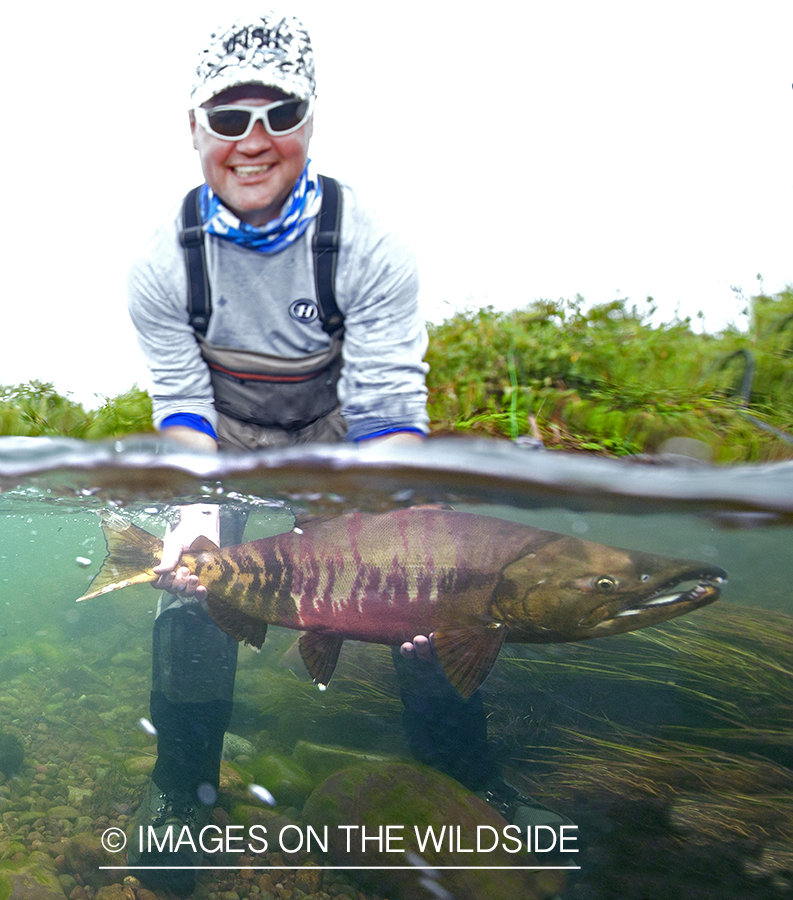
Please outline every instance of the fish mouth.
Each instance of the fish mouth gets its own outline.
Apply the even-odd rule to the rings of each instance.
[[[657,611],[665,619],[664,611],[670,607],[684,605],[692,610],[713,602],[719,598],[722,586],[727,582],[727,573],[719,569],[712,568],[707,571],[695,570],[684,573],[666,582],[651,594],[626,604],[614,614],[613,618],[627,617],[635,615],[646,615]]]

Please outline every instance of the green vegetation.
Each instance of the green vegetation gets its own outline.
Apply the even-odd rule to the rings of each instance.
[[[137,433],[152,431],[151,414],[151,402],[146,392],[135,387],[113,398],[105,398],[99,409],[86,411],[82,405],[57,393],[52,384],[34,381],[27,384],[10,387],[0,387],[0,435],[45,436],[63,436],[80,439],[104,439]]]
[[[430,328],[429,410],[434,431],[494,435],[515,438],[528,433],[541,438],[547,447],[615,455],[658,452],[671,437],[698,439],[712,458],[722,463],[793,458],[793,444],[778,433],[793,434],[793,285],[775,295],[760,294],[747,300],[749,331],[730,328],[716,335],[694,333],[689,318],[658,325],[649,324],[655,310],[649,298],[644,312],[622,300],[587,309],[583,299],[538,302],[520,310],[500,314],[491,308],[464,311]],[[84,439],[100,439],[151,431],[151,403],[145,392],[135,388],[90,411],[54,391],[52,384],[33,383],[0,389],[0,435],[61,435]]]
[[[650,299],[644,312],[620,300],[586,310],[583,299],[538,302],[528,308],[501,314],[490,308],[460,313],[430,330],[430,412],[434,430],[492,434],[514,438],[529,432],[541,437],[548,447],[622,455],[658,451],[670,437],[688,437],[703,442],[717,461],[728,462],[791,458],[793,445],[761,426],[766,425],[793,434],[793,287],[773,296],[760,295],[749,300],[751,325],[748,333],[732,328],[718,335],[694,334],[689,318],[655,326],[648,323],[655,310]],[[754,371],[750,386],[745,376],[753,363]]]

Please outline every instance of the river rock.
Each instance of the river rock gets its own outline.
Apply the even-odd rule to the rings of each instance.
[[[251,755],[255,754],[256,750],[255,746],[248,740],[240,736],[230,732],[226,732],[223,739],[222,756],[223,760],[232,760],[241,755]]]
[[[115,667],[122,667],[132,669],[136,669],[148,672],[151,666],[151,653],[148,648],[136,648],[138,649],[122,651],[114,655],[111,660],[111,665]]]
[[[68,896],[77,885],[76,881],[70,874],[59,874],[58,879],[59,883],[65,895]]]
[[[296,869],[295,876],[294,887],[309,896],[313,896],[318,893],[322,886],[323,880],[323,871],[319,867],[312,865],[304,865]]]
[[[249,787],[253,780],[252,774],[246,769],[231,761],[223,760],[220,767],[219,793],[223,806],[227,808],[230,804],[250,799]]]
[[[52,868],[24,862],[19,864],[9,863],[3,863],[0,867],[0,896],[8,900],[65,900],[65,896],[55,872]]]
[[[68,795],[69,806],[74,807],[80,807],[92,798],[94,793],[92,789],[69,785],[67,789]]]
[[[254,826],[265,826],[267,836],[278,835],[282,829],[296,824],[289,817],[261,805],[238,803],[233,806],[230,815],[230,822],[235,825],[243,825],[247,830]]]
[[[301,740],[295,746],[292,756],[293,762],[303,767],[317,785],[335,772],[353,765],[364,763],[382,764],[400,762],[399,758],[382,754],[367,753],[346,748],[313,743]]]
[[[123,853],[111,854],[102,847],[99,837],[91,834],[81,833],[69,839],[63,853],[68,871],[85,883],[97,887],[113,883],[120,874],[112,869],[100,869],[100,866],[126,866],[126,859]]]
[[[15,854],[20,853],[27,854],[27,849],[24,843],[17,840],[13,840],[11,841],[4,841],[0,842],[0,857],[3,859],[11,859]]]
[[[500,835],[508,823],[484,802],[455,781],[427,767],[400,763],[384,764],[367,763],[345,769],[331,776],[312,793],[303,809],[304,822],[319,832],[327,825],[330,857],[337,866],[378,866],[377,872],[358,870],[350,873],[365,887],[377,890],[380,895],[407,900],[424,900],[432,893],[461,900],[539,900],[557,895],[564,877],[556,871],[528,872],[515,867],[545,864],[526,852],[510,853],[498,846],[491,852],[476,852],[477,826],[488,826],[496,831],[483,831],[489,848],[494,834]],[[428,887],[426,873],[396,870],[388,871],[388,867],[409,865],[415,858],[439,869]],[[376,841],[361,842],[363,826],[367,836],[385,835],[389,825],[394,839],[390,850]],[[421,850],[417,835],[425,836],[430,825],[438,836],[446,828],[439,849],[429,840]],[[508,866],[510,870],[474,869],[443,870],[447,866]],[[454,837],[451,849],[447,838],[450,828]],[[358,826],[355,832],[343,826]]]
[[[64,805],[58,805],[50,808],[47,812],[47,817],[54,819],[65,819],[71,821],[77,820],[80,815],[79,811],[72,806]]]
[[[111,884],[99,888],[95,895],[95,900],[128,900],[127,896],[122,886],[118,884]]]
[[[152,772],[157,759],[154,755],[148,755],[144,756],[133,756],[126,759],[124,763],[124,767],[128,776],[135,776],[140,775],[148,777]]]
[[[5,652],[0,660],[0,680],[9,679],[22,673],[31,672],[37,672],[47,666],[53,666],[64,663],[66,659],[64,652],[56,646],[34,639]]]
[[[249,767],[255,782],[267,788],[279,806],[302,806],[317,783],[301,765],[293,759],[274,753],[266,753],[258,756],[252,760]]]

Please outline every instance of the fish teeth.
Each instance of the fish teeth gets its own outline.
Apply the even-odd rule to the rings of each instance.
[[[652,599],[642,604],[643,608],[659,605],[664,605],[676,602],[687,594],[684,592],[680,592],[676,594],[664,595]]]
[[[657,606],[663,606],[673,604],[682,598],[688,596],[685,592],[679,592],[675,594],[668,594],[655,597],[642,602],[635,607],[627,608],[616,613],[615,617],[620,617],[640,614],[649,608]]]

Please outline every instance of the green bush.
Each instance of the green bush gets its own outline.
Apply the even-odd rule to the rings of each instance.
[[[732,328],[719,335],[695,334],[688,319],[652,326],[649,321],[656,310],[649,299],[644,312],[621,301],[586,309],[582,299],[539,302],[521,310],[501,314],[489,308],[464,312],[431,329],[429,353],[430,414],[435,429],[478,432],[516,437],[529,431],[532,424],[548,446],[615,454],[655,452],[670,438],[684,435],[707,443],[715,459],[729,461],[786,458],[793,455],[793,447],[745,416],[748,411],[757,420],[793,433],[793,292],[789,289],[777,295],[752,298],[752,327],[747,334]],[[749,404],[741,392],[750,360],[754,365]]]
[[[52,384],[33,381],[26,384],[0,388],[0,435],[47,436],[63,436],[81,439],[103,439],[125,435],[136,432],[151,432],[151,402],[147,393],[136,387],[114,398],[106,398],[99,409],[86,412],[82,405],[56,392]]]

